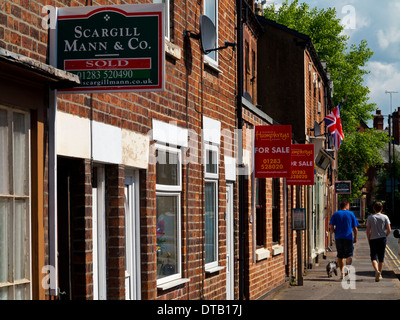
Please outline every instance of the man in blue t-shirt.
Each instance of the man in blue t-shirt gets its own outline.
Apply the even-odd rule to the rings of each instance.
[[[343,270],[345,259],[346,261],[346,265],[351,265],[354,247],[354,245],[357,241],[357,235],[358,231],[357,227],[359,224],[353,213],[354,212],[349,211],[350,204],[347,200],[343,200],[340,204],[340,210],[335,212],[332,217],[330,221],[330,230],[335,233],[335,238],[337,253],[338,262],[341,273],[341,279],[343,279]]]

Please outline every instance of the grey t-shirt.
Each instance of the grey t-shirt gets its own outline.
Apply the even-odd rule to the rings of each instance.
[[[387,236],[386,235],[387,226],[390,225],[390,221],[387,215],[380,213],[375,213],[371,215],[369,215],[367,220],[367,224],[370,228],[370,240],[379,238],[383,238]]]

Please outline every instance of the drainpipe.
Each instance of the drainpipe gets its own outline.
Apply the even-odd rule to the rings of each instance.
[[[237,139],[238,147],[237,145],[238,155],[238,164],[241,168],[243,165],[243,149],[242,130],[243,126],[242,121],[242,107],[243,85],[243,36],[242,13],[243,6],[242,5],[242,0],[237,0],[237,47],[238,45],[237,54],[237,117],[239,133],[242,136]],[[244,250],[245,237],[244,230],[244,185],[245,181],[243,173],[239,169],[240,173],[238,178],[239,180],[239,300],[244,300],[244,275],[245,277]]]

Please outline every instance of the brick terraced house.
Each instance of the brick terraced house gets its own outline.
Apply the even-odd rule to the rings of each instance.
[[[153,0],[164,5],[164,30],[160,33],[164,50],[159,60],[165,69],[165,83],[161,90],[74,93],[68,90],[84,85],[85,77],[72,68],[69,73],[58,67],[53,46],[56,8],[81,8],[86,10],[79,18],[102,18],[100,27],[79,25],[74,30],[75,39],[62,44],[67,51],[105,50],[104,37],[123,35],[130,36],[129,48],[150,49],[146,43],[137,41],[141,30],[122,27],[111,30],[108,26],[116,16],[122,19],[131,15],[123,5],[140,3],[128,1],[75,1],[3,0],[0,7],[0,299],[123,300],[210,300],[259,299],[286,282],[290,276],[297,273],[297,241],[290,225],[291,208],[307,204],[311,226],[321,225],[327,214],[316,214],[316,202],[310,202],[314,194],[301,187],[286,186],[283,178],[253,179],[251,173],[251,130],[257,125],[286,124],[283,117],[270,108],[272,100],[263,93],[279,90],[266,80],[277,79],[276,73],[292,78],[294,65],[271,71],[260,61],[280,48],[271,46],[273,36],[280,33],[254,14],[255,2],[240,1],[239,18],[235,1],[225,0],[186,1],[176,0]],[[296,119],[287,119],[294,129],[296,143],[312,143],[312,121],[320,122],[329,106],[326,74],[313,51],[297,46],[303,53],[304,65],[291,84],[304,81],[309,65],[322,107],[320,114],[316,101],[304,104],[298,113],[307,119],[302,127],[296,128]],[[317,170],[321,178],[313,189],[322,189],[320,206],[331,204],[322,191],[330,188],[329,169]],[[215,33],[215,50],[206,51],[205,25],[211,21]],[[237,162],[237,128],[243,128],[243,163]],[[314,258],[316,231],[311,228],[304,240]],[[292,99],[305,101],[304,95],[308,90],[293,93]],[[89,45],[79,45],[77,39],[98,38]],[[323,146],[316,154],[330,159]],[[318,253],[324,252],[320,238]],[[115,43],[114,50],[122,49],[121,44]],[[141,0],[140,5],[152,4]]]
[[[302,261],[305,268],[310,268],[324,256],[325,250],[330,244],[328,224],[331,216],[336,209],[334,182],[337,177],[337,159],[336,152],[325,128],[324,118],[333,109],[332,94],[333,87],[326,64],[320,60],[309,36],[265,18],[258,16],[258,20],[265,30],[259,40],[258,53],[263,56],[263,60],[259,60],[259,102],[263,111],[267,113],[281,124],[291,124],[293,143],[308,144],[314,144],[315,169],[314,186],[288,186],[292,189],[286,199],[291,199],[292,203],[288,208],[305,208],[307,213],[307,229],[303,234],[303,244]],[[287,276],[299,278],[297,262],[297,249],[289,250]],[[298,236],[292,231],[288,223],[287,236],[287,243],[298,243]],[[287,213],[290,222],[291,213],[289,209]]]

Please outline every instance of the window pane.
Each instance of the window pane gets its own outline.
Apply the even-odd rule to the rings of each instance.
[[[9,171],[8,154],[9,156],[8,149],[8,131],[7,110],[0,110],[0,178],[1,176],[0,183],[0,193],[5,194],[9,194]]]
[[[26,217],[26,200],[15,200],[14,227],[14,237],[13,241],[14,245],[14,280],[18,280],[26,278],[25,267],[25,259],[27,252],[27,240]]]
[[[15,300],[24,300],[28,298],[29,296],[29,285],[25,284],[21,285],[19,285],[14,288],[15,292]]]
[[[179,272],[179,267],[178,263],[179,259],[179,247],[178,249],[179,238],[177,221],[178,217],[178,196],[161,196],[157,195],[156,200],[157,226],[156,224],[157,244],[157,279],[159,279]]]
[[[4,199],[0,199],[0,283],[8,281],[8,239],[7,235],[9,216],[9,204],[8,200]],[[0,291],[0,300],[2,294]]]
[[[217,34],[218,35],[217,24],[217,13],[216,4],[217,0],[205,0],[204,9],[204,14],[211,19],[211,20],[216,28],[216,32]],[[208,57],[216,61],[217,59],[217,51],[210,52],[212,53],[207,54]],[[217,42],[215,45],[215,48],[217,48]],[[218,36],[217,36],[217,37],[218,40]]]
[[[13,131],[13,159],[14,187],[14,194],[27,194],[28,188],[28,181],[27,158],[26,151],[27,135],[25,123],[25,114],[15,113],[13,115],[14,130]]]
[[[216,224],[217,220],[216,203],[216,183],[206,182],[205,187],[205,258],[205,262],[209,263],[217,260],[216,255]]]
[[[176,186],[179,185],[179,160],[178,153],[176,153],[158,149],[156,152],[156,183],[164,185],[172,185]]]
[[[9,300],[9,294],[8,296],[9,288],[7,287],[2,287],[4,288],[0,288],[0,300]]]
[[[214,24],[215,26],[216,24],[216,0],[205,0],[205,15],[207,15],[211,20]]]
[[[212,150],[207,150],[206,153],[206,172],[209,173],[217,173],[217,162],[218,164],[217,157],[217,152],[216,152]]]

